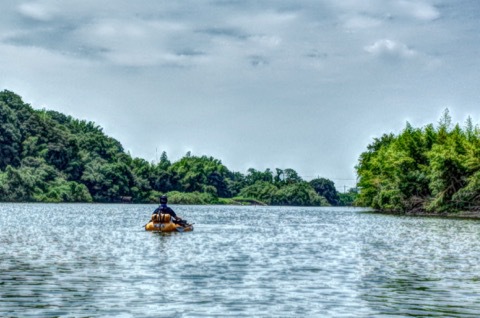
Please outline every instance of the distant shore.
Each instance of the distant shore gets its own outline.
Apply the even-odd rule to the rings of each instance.
[[[425,217],[449,218],[468,219],[480,219],[480,211],[470,211],[448,212],[424,212],[418,211],[400,212],[382,211],[377,210],[369,213],[381,214],[392,215],[402,216]]]

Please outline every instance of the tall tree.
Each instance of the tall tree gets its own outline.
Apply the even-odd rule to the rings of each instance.
[[[376,139],[360,157],[357,172],[359,179],[360,192],[356,203],[384,210],[406,211],[415,210],[425,210],[437,212],[479,208],[480,204],[480,171],[480,134],[478,128],[468,119],[464,130],[457,123],[454,127],[447,108],[443,113],[436,127],[431,124],[421,128],[413,128],[408,122],[405,129],[397,136],[391,135],[385,135],[380,139]]]
[[[317,194],[326,198],[330,205],[338,205],[340,199],[337,191],[335,187],[334,182],[328,179],[324,178],[317,178],[315,179],[314,179],[309,182]]]

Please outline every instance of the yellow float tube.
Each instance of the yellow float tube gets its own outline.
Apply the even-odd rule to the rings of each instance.
[[[145,225],[145,231],[168,232],[185,232],[193,230],[193,225],[188,223],[183,220],[177,223],[172,222],[170,214],[166,214],[160,213],[162,214],[153,214],[150,221]]]

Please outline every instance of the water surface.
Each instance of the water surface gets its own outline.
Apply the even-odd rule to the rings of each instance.
[[[177,213],[195,224],[195,231],[186,233],[163,234],[144,232],[143,226],[156,206],[147,205],[54,204],[0,204],[0,317],[294,317],[479,317],[480,304],[480,221],[403,217],[365,213],[360,209],[346,208],[227,207],[219,206],[172,206]]]

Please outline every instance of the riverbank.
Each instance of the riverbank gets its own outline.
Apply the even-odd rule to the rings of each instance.
[[[434,217],[455,218],[477,219],[480,219],[480,211],[462,211],[458,212],[450,212],[434,213],[420,212],[422,213],[416,212],[408,213],[405,215],[413,216]]]
[[[470,211],[448,212],[439,212],[435,213],[435,212],[416,211],[402,212],[382,211],[376,210],[378,211],[373,211],[368,213],[373,213],[391,215],[403,216],[424,217],[450,218],[469,219],[480,219],[480,211]]]

